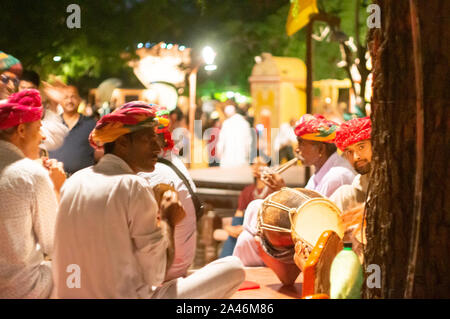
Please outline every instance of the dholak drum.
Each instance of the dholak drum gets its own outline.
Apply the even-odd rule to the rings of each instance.
[[[324,231],[334,231],[341,239],[343,238],[345,229],[341,217],[341,212],[333,202],[325,198],[313,198],[298,207],[295,213],[290,215],[291,216],[292,230],[291,235],[294,242],[302,246],[306,253],[307,258],[311,252]]]
[[[330,201],[317,192],[301,188],[292,189],[286,187],[268,196],[264,201],[258,213],[258,233],[265,251],[273,257],[285,262],[294,263],[294,244],[301,245],[305,251],[305,259],[309,255],[323,231],[330,230],[335,231],[342,239],[344,231],[340,216],[341,214],[338,208]]]

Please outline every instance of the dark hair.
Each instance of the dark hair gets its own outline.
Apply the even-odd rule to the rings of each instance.
[[[29,70],[24,70],[20,79],[21,80],[33,83],[36,87],[39,87],[40,83],[40,76],[35,71]]]
[[[179,121],[183,119],[184,115],[182,111],[179,107],[177,107],[171,111],[169,115],[176,114],[176,121]]]
[[[325,145],[325,149],[327,157],[330,157],[335,151],[336,153],[337,148],[335,144],[333,143],[324,143]]]
[[[106,143],[103,145],[104,149],[104,154],[112,154],[114,150],[115,144],[115,142],[109,142],[111,143]]]

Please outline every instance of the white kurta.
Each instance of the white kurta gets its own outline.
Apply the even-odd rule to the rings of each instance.
[[[219,134],[218,142],[216,148],[220,161],[220,167],[234,167],[246,165],[249,165],[249,159],[252,139],[251,134],[250,125],[241,114],[236,114],[224,121]]]
[[[62,188],[59,214],[56,227],[53,266],[53,275],[55,283],[54,296],[58,298],[150,298],[154,292],[153,286],[159,285],[163,280],[165,275],[168,242],[157,225],[158,207],[151,189],[146,180],[134,174],[126,162],[114,155],[107,154],[95,165],[77,172],[68,179]],[[77,275],[79,280],[79,289],[77,285]]]
[[[191,265],[195,256],[197,234],[196,231],[196,214],[194,205],[188,189],[184,183],[173,170],[173,169],[166,165],[161,163],[157,163],[153,172],[149,173],[138,173],[138,175],[146,179],[152,187],[162,183],[168,184],[172,184],[178,193],[179,199],[186,213],[185,217],[180,223],[176,225],[174,230],[175,250],[175,255],[174,260],[167,273],[166,280],[168,280],[186,275],[188,269]],[[163,158],[171,161],[184,175],[193,187],[195,193],[195,185],[181,161],[175,156],[169,154]]]
[[[57,210],[57,201],[48,172],[40,164],[25,157],[22,151],[12,144],[4,141],[0,141],[0,298],[48,298],[52,288],[52,279],[51,270],[48,262],[44,262],[44,253],[51,256],[53,249],[53,241]],[[36,248],[39,243],[40,249]]]
[[[310,178],[305,188],[317,191],[324,196],[328,197],[338,188],[343,185],[351,184],[354,178],[355,174],[348,161],[341,157],[335,152],[325,163],[317,173]],[[239,236],[233,254],[234,256],[239,257],[245,266],[260,266],[264,265],[264,261],[260,258],[254,238],[257,232],[257,213],[264,200],[253,200],[248,206],[245,212],[243,224],[244,230]]]
[[[349,162],[336,152],[335,151],[327,160],[317,173],[311,176],[305,188],[308,189],[314,190],[327,197],[331,196],[340,186],[351,184],[356,175],[356,174]]]

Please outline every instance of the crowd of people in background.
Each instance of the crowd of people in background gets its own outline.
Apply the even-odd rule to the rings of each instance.
[[[264,132],[254,128],[254,118],[248,113],[249,105],[241,106],[233,101],[218,103],[212,112],[198,112],[198,119],[202,120],[210,166],[229,168],[252,165],[254,182],[242,190],[238,208],[231,224],[224,229],[227,239],[219,259],[189,274],[196,250],[199,205],[195,193],[195,185],[181,159],[188,146],[189,136],[180,132],[187,132],[188,118],[178,106],[174,110],[140,101],[130,102],[112,109],[108,114],[99,114],[98,109],[83,102],[77,88],[57,81],[53,83],[42,82],[36,72],[22,69],[19,59],[0,51],[0,293],[1,298],[228,298],[237,290],[244,279],[243,266],[267,265],[274,269],[282,282],[289,284],[297,273],[281,263],[274,266],[270,252],[255,239],[256,214],[264,198],[287,185],[277,172],[262,180],[261,167],[273,165],[273,159],[264,141]],[[370,135],[370,120],[366,119],[340,124],[318,115],[307,115],[283,124],[275,140],[276,160],[287,161],[300,154],[303,165],[314,167],[314,173],[304,186],[334,200],[343,212],[365,202],[371,156]],[[68,284],[69,271],[81,267],[81,277]],[[305,252],[296,247],[297,256]]]

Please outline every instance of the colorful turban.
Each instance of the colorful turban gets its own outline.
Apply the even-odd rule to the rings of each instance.
[[[22,72],[22,66],[19,60],[14,57],[11,55],[7,54],[2,51],[0,51],[0,73],[7,71],[9,71],[15,74],[19,77],[21,76]]]
[[[28,90],[24,90],[20,92],[12,94],[4,104],[0,104],[0,130],[6,129],[25,123],[36,121],[42,118],[43,109],[40,95],[38,90],[32,89]]]
[[[157,117],[160,118],[167,120],[167,123],[159,124],[157,128],[155,130],[156,133],[161,135],[162,136],[164,140],[164,144],[163,149],[164,151],[171,150],[172,150],[174,146],[174,142],[172,138],[171,132],[169,130],[169,125],[168,125],[170,121],[169,119],[170,111],[168,111],[166,107],[154,105],[155,104],[151,104],[150,106],[155,107]]]
[[[360,141],[370,139],[371,137],[371,122],[369,117],[362,118],[356,118],[345,122],[341,124],[340,128],[336,132],[335,144],[339,149],[344,150],[350,145],[354,144]]]
[[[305,114],[299,120],[295,129],[295,133],[297,137],[301,137],[303,139],[309,140],[329,143],[333,142],[335,137],[336,131],[339,125],[332,121],[325,119],[322,115],[316,114],[315,115]]]
[[[126,134],[150,127],[154,127],[158,125],[168,125],[169,121],[170,120],[157,116],[157,109],[153,106],[141,101],[134,101],[124,104],[123,106],[104,116],[97,122],[96,126],[89,136],[90,144],[95,148],[101,148],[106,143],[114,142],[119,137]]]

